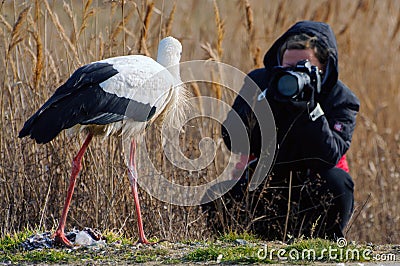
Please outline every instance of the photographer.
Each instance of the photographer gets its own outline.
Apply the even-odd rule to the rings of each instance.
[[[255,102],[249,105],[240,95],[234,101],[233,108],[240,116],[247,129],[251,143],[249,161],[260,156],[261,133],[250,106],[263,99],[268,101],[274,117],[277,135],[277,145],[274,162],[270,175],[256,191],[251,193],[245,188],[257,162],[248,165],[244,174],[234,188],[224,196],[225,206],[235,204],[240,208],[239,217],[232,218],[232,214],[227,214],[235,221],[248,223],[242,227],[253,229],[254,233],[261,235],[269,239],[284,239],[289,235],[296,237],[320,237],[332,239],[344,236],[344,230],[352,214],[354,202],[352,177],[348,174],[348,167],[345,155],[350,145],[356,121],[356,115],[359,110],[359,100],[338,78],[338,54],[335,36],[330,26],[324,23],[308,21],[302,21],[295,24],[274,43],[264,57],[264,68],[253,70],[248,75],[259,87],[264,92],[254,96]],[[232,140],[228,133],[231,126],[229,122],[229,115],[221,130],[228,149]],[[244,84],[242,91],[247,89]]]

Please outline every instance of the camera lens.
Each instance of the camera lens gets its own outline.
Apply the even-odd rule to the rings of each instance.
[[[286,73],[280,76],[277,82],[277,88],[279,92],[282,96],[294,98],[298,96],[302,91],[305,86],[311,82],[310,77],[308,74],[302,72],[292,71],[287,71]]]
[[[288,74],[280,77],[278,81],[277,88],[280,94],[287,97],[291,97],[297,94],[299,89],[298,85],[298,81],[296,77],[292,75]]]

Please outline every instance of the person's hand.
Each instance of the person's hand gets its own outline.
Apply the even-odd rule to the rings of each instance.
[[[320,105],[315,100],[315,88],[312,86],[308,86],[308,87],[303,90],[305,90],[304,95],[305,103],[305,107],[309,116],[310,120],[314,121],[321,116],[325,114],[324,113]]]
[[[304,88],[303,94],[295,98],[289,98],[279,95],[279,93],[275,93],[273,97],[274,100],[288,107],[287,109],[289,113],[290,112],[298,113],[307,112],[308,116],[309,116],[310,120],[315,121],[319,117],[324,114],[324,113],[319,104],[315,100],[315,89],[310,85]]]
[[[304,92],[303,99],[306,103],[307,108],[308,110],[312,110],[316,107],[315,98],[315,89],[313,86],[309,85],[304,88]]]
[[[314,88],[311,86],[306,86],[308,87],[304,88],[303,93],[294,98],[285,97],[276,91],[273,96],[274,100],[282,105],[284,105],[287,107],[287,111],[293,113],[301,113],[305,111],[312,110],[313,110],[315,106],[314,93]]]

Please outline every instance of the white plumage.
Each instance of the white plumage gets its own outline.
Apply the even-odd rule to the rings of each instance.
[[[172,37],[167,37],[160,42],[158,53],[157,62],[148,56],[138,55],[122,56],[102,60],[93,63],[106,63],[111,64],[118,73],[98,85],[106,92],[115,95],[120,98],[126,98],[142,104],[148,104],[157,109],[151,119],[153,121],[158,118],[161,113],[166,112],[179,112],[176,102],[184,102],[185,94],[184,88],[181,85],[179,70],[179,64],[182,50],[182,46],[177,40]],[[123,122],[121,121],[104,125],[102,129],[103,132],[99,132],[99,127],[91,125],[80,125],[72,131],[95,130],[99,134],[104,133],[105,136],[112,135],[122,131],[128,136],[140,135],[146,127],[147,122],[139,122],[134,119],[128,119]],[[128,109],[134,109],[135,102],[130,102]]]

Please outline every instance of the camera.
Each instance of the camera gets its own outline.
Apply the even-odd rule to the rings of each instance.
[[[308,94],[311,91],[305,89],[308,88],[313,87],[318,94],[321,90],[321,73],[318,69],[318,67],[311,64],[309,60],[302,60],[297,63],[295,67],[275,67],[275,71],[272,77],[270,85],[270,89],[275,90],[281,97],[289,99],[296,99],[303,100],[308,98]]]

